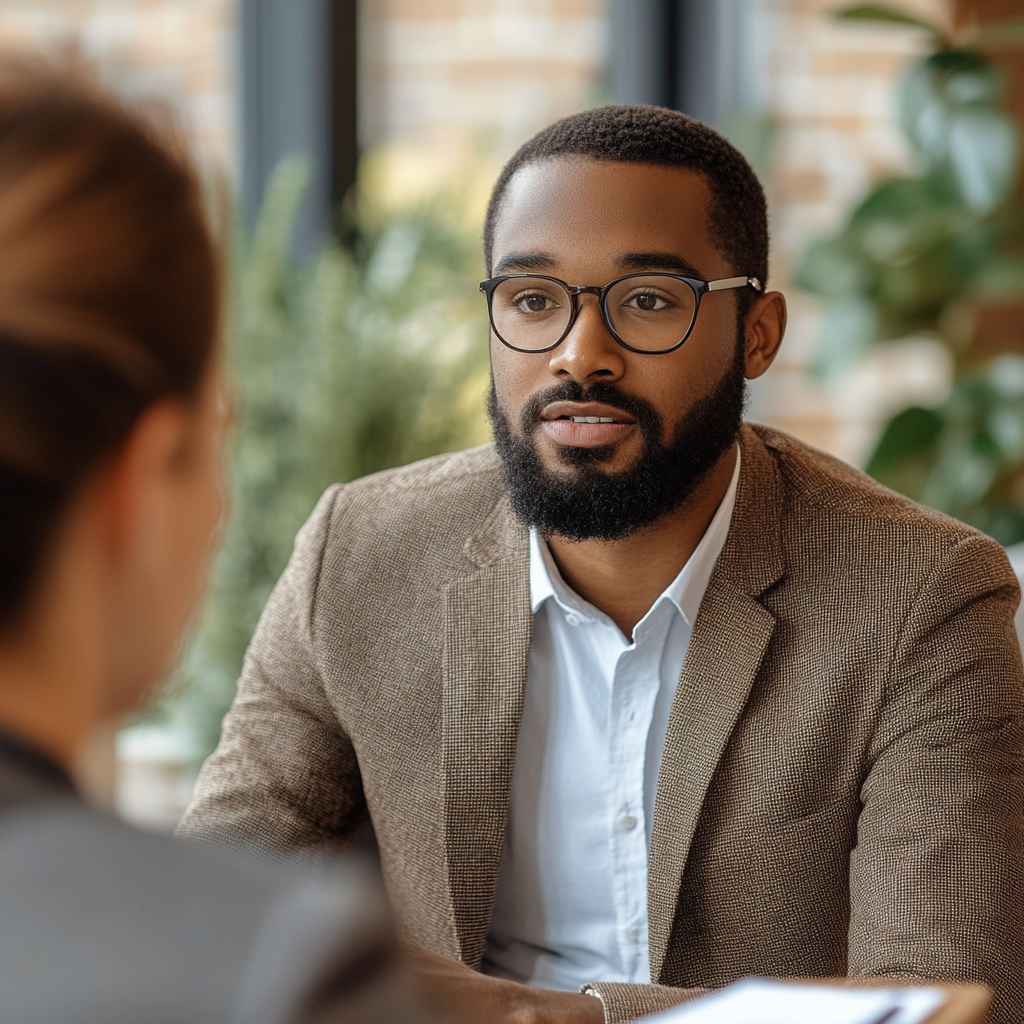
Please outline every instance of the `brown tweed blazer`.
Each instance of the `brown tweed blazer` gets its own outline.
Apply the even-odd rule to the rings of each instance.
[[[1024,1022],[1024,675],[1012,621],[1020,592],[999,546],[962,524],[914,506],[845,465],[777,432],[747,425],[742,431],[743,465],[732,527],[702,604],[668,728],[649,855],[650,986],[599,984],[612,1022],[678,1002],[688,987],[721,985],[740,976],[904,975],[983,981],[995,988],[994,1022]],[[531,628],[527,532],[511,515],[496,455],[483,447],[329,489],[298,539],[293,559],[271,598],[253,641],[219,747],[204,768],[181,831],[282,850],[331,846],[371,821],[389,893],[412,941],[479,966],[491,913],[526,675]]]

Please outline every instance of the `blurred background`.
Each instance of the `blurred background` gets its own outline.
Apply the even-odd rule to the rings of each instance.
[[[481,220],[489,189],[503,162],[529,135],[562,115],[605,102],[661,102],[714,124],[745,152],[767,185],[773,240],[770,280],[790,297],[791,323],[780,361],[752,390],[749,414],[866,468],[887,484],[991,532],[1019,560],[1024,534],[1024,219],[1020,137],[1024,114],[1024,0],[905,0],[900,4],[841,5],[827,0],[76,0],[2,0],[0,43],[79,48],[100,62],[114,87],[136,99],[179,106],[198,145],[214,204],[234,204],[231,347],[242,413],[232,460],[234,507],[209,599],[178,676],[143,719],[100,748],[91,770],[99,787],[137,822],[169,828],[187,801],[194,768],[215,744],[249,635],[302,522],[327,484],[489,439],[484,410],[487,329],[479,294]]]

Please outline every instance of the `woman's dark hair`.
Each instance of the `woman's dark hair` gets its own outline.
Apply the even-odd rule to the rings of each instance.
[[[120,448],[144,410],[162,397],[194,398],[218,345],[221,313],[221,260],[204,208],[201,185],[180,141],[109,95],[83,70],[58,69],[47,61],[0,54],[0,547],[0,627],[8,624],[24,609],[62,515],[85,479]]]

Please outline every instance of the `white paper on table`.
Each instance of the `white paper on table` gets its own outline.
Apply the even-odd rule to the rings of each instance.
[[[641,1019],[648,1024],[813,1024],[872,1024],[896,1007],[898,1012],[886,1020],[886,1024],[922,1024],[946,999],[942,989],[928,987],[864,988],[781,982],[764,979],[750,978],[665,1012]]]

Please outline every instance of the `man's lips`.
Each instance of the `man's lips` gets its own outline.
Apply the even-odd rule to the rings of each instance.
[[[635,418],[621,409],[607,404],[590,402],[586,403],[562,401],[549,404],[541,411],[541,419],[545,421],[579,418],[594,419],[609,419],[621,424],[631,424],[635,422]]]
[[[599,447],[615,444],[635,428],[637,422],[631,415],[618,408],[600,403],[555,402],[545,407],[541,414],[541,429],[548,438],[557,444],[569,447]]]
[[[571,420],[542,421],[541,428],[543,434],[555,443],[563,446],[584,448],[605,446],[615,444],[635,429],[635,423],[578,423]]]

